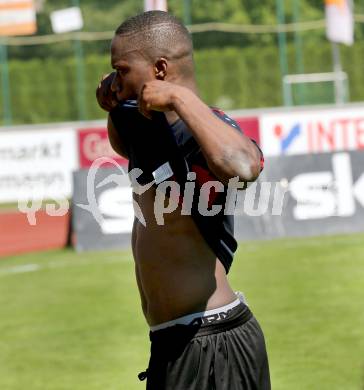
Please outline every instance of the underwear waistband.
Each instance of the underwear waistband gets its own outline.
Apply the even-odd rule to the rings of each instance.
[[[232,309],[226,319],[215,321],[208,323],[201,324],[196,323],[192,325],[183,325],[177,324],[173,326],[149,333],[150,341],[159,348],[162,346],[167,346],[175,344],[177,340],[192,340],[201,337],[208,336],[232,330],[248,322],[253,316],[252,312],[250,311],[249,307],[240,302],[236,307]]]
[[[236,293],[237,299],[232,302],[231,303],[218,308],[201,312],[195,313],[180,317],[176,319],[153,326],[150,327],[150,331],[153,332],[168,328],[177,325],[204,325],[212,323],[219,321],[224,320],[228,317],[229,313],[240,304],[245,302],[242,293]]]

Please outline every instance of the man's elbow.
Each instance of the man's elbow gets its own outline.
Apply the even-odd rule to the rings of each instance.
[[[240,152],[238,157],[236,161],[238,162],[237,168],[239,179],[246,182],[253,182],[257,180],[262,170],[262,157],[261,153],[258,148],[254,145],[250,145],[251,147]]]
[[[245,161],[244,163],[240,163],[236,168],[235,173],[234,171],[233,177],[239,177],[239,181],[244,182],[255,182],[259,176],[260,174],[260,163],[255,161],[256,160],[252,160],[250,161]]]
[[[247,182],[253,182],[257,180],[261,172],[261,166],[260,155],[259,157],[255,156],[251,156],[248,160],[248,169],[247,169],[240,173],[242,174],[241,180],[243,180]]]
[[[260,158],[255,155],[255,153],[250,154],[246,153],[239,153],[239,155],[232,159],[232,155],[229,159],[214,159],[209,161],[208,164],[210,169],[215,175],[224,185],[228,184],[230,179],[238,177],[240,182],[253,182],[257,180],[261,171]]]

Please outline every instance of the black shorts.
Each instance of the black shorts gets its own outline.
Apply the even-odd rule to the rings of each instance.
[[[186,325],[177,325],[150,333],[151,345],[151,355],[148,369],[146,373],[148,390],[270,390],[270,382],[268,361],[263,333],[258,323],[246,305],[241,304],[230,312],[227,318],[213,323],[196,326]]]

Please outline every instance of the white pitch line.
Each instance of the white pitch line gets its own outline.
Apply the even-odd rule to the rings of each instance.
[[[23,265],[11,267],[3,270],[0,270],[0,276],[7,275],[22,273],[25,273],[34,272],[40,269],[41,267],[37,264],[25,264],[27,265]]]
[[[16,266],[0,269],[0,277],[4,276],[8,276],[16,274],[21,274],[39,271],[48,269],[52,269],[74,267],[83,266],[95,264],[112,264],[131,260],[131,256],[129,257],[121,257],[118,259],[106,259],[93,261],[87,260],[66,260],[52,261],[46,264],[28,264]]]

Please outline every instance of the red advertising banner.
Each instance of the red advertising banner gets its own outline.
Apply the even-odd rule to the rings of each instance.
[[[91,128],[78,129],[77,134],[78,134],[79,156],[80,161],[79,162],[80,168],[89,168],[95,160],[101,157],[108,157],[113,159],[118,163],[122,165],[127,165],[129,161],[117,155],[112,148],[109,141],[106,127],[99,127]],[[234,119],[241,128],[245,135],[255,140],[260,145],[259,122],[259,117],[234,117]],[[107,164],[105,164],[106,168]]]
[[[108,157],[114,159],[118,163],[122,165],[127,165],[128,161],[117,154],[112,148],[109,141],[108,137],[107,128],[87,128],[85,129],[79,129],[78,132],[79,156],[80,160],[80,168],[86,168],[90,167],[95,160],[101,157]],[[103,165],[107,167],[107,164]]]
[[[240,127],[245,135],[256,141],[259,146],[260,144],[260,137],[259,122],[259,118],[257,117],[233,117],[233,118],[237,123]]]

